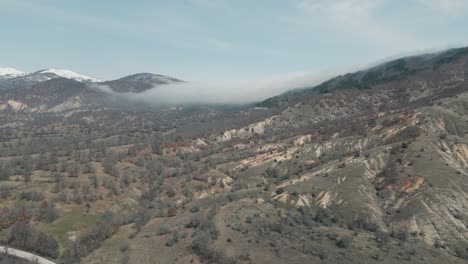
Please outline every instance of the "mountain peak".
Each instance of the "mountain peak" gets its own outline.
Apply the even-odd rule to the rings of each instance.
[[[149,73],[137,73],[122,78],[119,80],[134,81],[157,82],[160,83],[168,83],[185,82],[183,81],[178,79],[170,76],[157,74]]]
[[[96,82],[99,81],[95,78],[79,74],[75,72],[68,70],[50,69],[46,69],[38,72],[38,73],[47,74],[53,74],[64,78],[71,79],[82,82],[89,81],[94,82]]]
[[[108,85],[113,90],[117,92],[129,92],[138,93],[147,90],[151,89],[160,85],[172,84],[177,83],[184,83],[184,81],[169,76],[150,73],[139,73],[131,75],[115,80],[111,81],[103,82],[103,84]]]
[[[13,68],[7,67],[5,68],[0,68],[0,76],[5,77],[15,77],[23,75],[25,75],[25,73],[19,70]]]

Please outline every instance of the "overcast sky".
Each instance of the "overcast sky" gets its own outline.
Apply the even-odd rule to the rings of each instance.
[[[111,79],[138,72],[150,72],[170,75],[194,82],[229,80],[252,80],[265,79],[274,80],[280,76],[302,76],[367,64],[377,60],[402,54],[466,45],[468,41],[468,0],[193,0],[158,0],[152,1],[104,0],[81,0],[77,1],[51,0],[0,0],[0,67],[14,67],[26,72],[46,68],[68,69],[102,79]]]

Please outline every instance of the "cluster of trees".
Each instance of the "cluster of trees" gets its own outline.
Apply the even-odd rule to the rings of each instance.
[[[98,178],[95,174],[90,174],[88,177],[88,182],[84,182],[72,181],[68,184],[65,184],[63,178],[56,178],[54,185],[51,191],[58,194],[54,197],[54,201],[65,203],[69,203],[82,204],[83,202],[88,203],[94,202],[102,198],[95,190],[100,186]],[[110,192],[112,191],[112,188],[105,184],[106,182],[102,181],[103,186],[108,187]],[[115,185],[113,188],[115,189]]]
[[[13,225],[18,222],[28,222],[31,220],[43,222],[48,223],[55,221],[58,217],[58,213],[53,203],[45,201],[41,201],[38,205],[32,203],[25,205],[16,204],[10,207],[6,208],[0,208],[0,230],[7,228]]]
[[[213,241],[218,239],[219,234],[214,221],[216,213],[218,209],[216,206],[210,209],[200,220],[197,220],[199,224],[195,225],[195,230],[192,236],[193,237],[191,245],[192,251],[206,261],[210,263],[229,263],[233,262],[234,257],[230,258],[226,257],[223,253],[218,251],[213,248]]]
[[[11,228],[8,237],[8,241],[9,245],[23,249],[29,251],[35,252],[41,255],[53,258],[57,258],[59,253],[59,245],[56,239],[52,236],[42,231],[40,231],[35,228],[26,221],[17,221]]]

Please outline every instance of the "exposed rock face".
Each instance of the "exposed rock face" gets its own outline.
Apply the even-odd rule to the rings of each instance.
[[[23,103],[15,100],[10,99],[5,102],[6,103],[0,104],[0,110],[3,111],[7,110],[10,111],[20,111],[26,109],[27,107],[28,106]]]
[[[279,184],[271,195],[272,199],[286,205],[298,207],[322,207],[341,214],[345,218],[361,217],[387,231],[408,230],[415,238],[430,246],[439,243],[454,246],[468,240],[468,161],[468,84],[465,78],[468,74],[468,57],[463,55],[450,64],[430,68],[425,66],[409,77],[375,84],[371,90],[337,90],[327,95],[315,95],[294,104],[272,117],[239,129],[227,131],[215,139],[219,141],[246,140],[282,135],[289,144],[283,143],[268,144],[258,148],[256,156],[240,160],[236,168],[272,166],[287,173],[281,162],[312,164],[318,167],[311,172],[300,174]],[[354,126],[359,120],[366,120],[359,125]],[[329,88],[340,86],[338,81]],[[357,132],[358,136],[349,136]]]

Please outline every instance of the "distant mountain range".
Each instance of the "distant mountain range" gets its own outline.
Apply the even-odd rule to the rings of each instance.
[[[131,75],[114,80],[101,81],[97,79],[67,70],[46,69],[31,73],[27,73],[11,68],[0,68],[0,111],[5,112],[42,113],[62,113],[86,109],[117,109],[125,111],[142,108],[146,109],[150,106],[170,106],[163,109],[172,109],[170,103],[156,100],[154,104],[141,102],[142,96],[134,97],[127,94],[137,94],[162,85],[173,84],[182,84],[186,82],[170,76],[148,73],[140,73]],[[409,103],[413,100],[430,100],[428,95],[434,96],[445,91],[440,84],[423,87],[424,94],[417,89],[410,92],[409,87],[418,87],[427,82],[445,81],[444,85],[449,85],[453,82],[459,82],[468,78],[464,72],[458,73],[465,66],[454,63],[468,56],[468,48],[459,48],[437,53],[407,57],[384,63],[368,69],[335,77],[318,85],[289,91],[283,94],[272,97],[252,105],[242,105],[247,109],[271,109],[275,111],[286,108],[318,95],[326,95],[330,96],[339,91],[348,90],[368,91],[379,86],[379,90],[386,91],[388,87],[397,88],[410,94]],[[393,95],[396,91],[391,92],[378,100],[389,101],[388,97]],[[139,98],[138,103],[134,100],[125,100],[131,98]],[[329,115],[326,110],[323,115]]]
[[[138,73],[115,80],[105,81],[101,81],[93,77],[86,76],[69,70],[46,69],[30,73],[26,73],[13,68],[0,68],[0,90],[6,90],[24,88],[29,88],[37,84],[45,82],[50,80],[63,78],[85,83],[93,83],[107,86],[116,92],[129,92],[138,93],[155,87],[161,85],[175,83],[183,83],[184,81],[168,76],[149,73]]]

